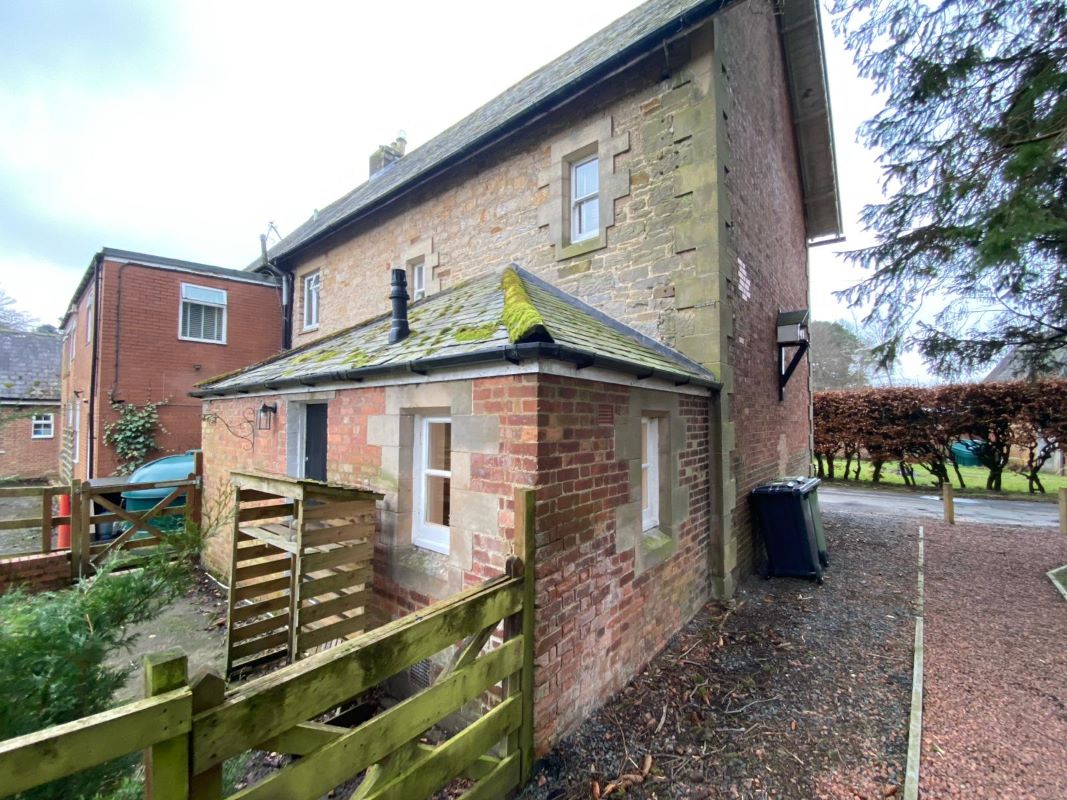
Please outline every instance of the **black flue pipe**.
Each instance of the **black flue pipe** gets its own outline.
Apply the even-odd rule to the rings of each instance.
[[[392,304],[392,314],[389,338],[391,344],[397,343],[409,335],[409,330],[407,310],[407,305],[409,298],[406,288],[406,271],[402,269],[392,269],[391,287],[389,296]]]

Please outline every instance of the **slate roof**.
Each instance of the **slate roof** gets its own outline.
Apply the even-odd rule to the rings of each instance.
[[[9,401],[37,400],[42,401],[57,401],[60,397],[60,366],[62,339],[60,334],[26,332],[0,329],[0,400]]]
[[[726,5],[731,0],[652,0],[631,11],[574,48],[522,80],[468,116],[373,176],[366,182],[318,212],[272,247],[269,252],[270,259],[280,259],[383,201],[389,195],[418,179],[444,166],[451,160],[492,137],[505,128],[582,83],[599,70],[629,57],[631,51],[658,42],[663,35],[682,30]]]
[[[390,315],[384,315],[242,370],[199,383],[195,396],[211,396],[330,382],[351,382],[374,376],[446,369],[468,364],[508,361],[517,362],[527,358],[551,358],[583,366],[596,365],[642,377],[654,377],[711,387],[718,385],[715,376],[697,363],[553,287],[520,268],[513,266],[469,280],[409,306],[410,336],[395,344],[389,344]]]

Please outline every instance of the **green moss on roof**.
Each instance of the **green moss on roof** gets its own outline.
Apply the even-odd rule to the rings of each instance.
[[[545,330],[545,322],[537,308],[533,304],[520,277],[513,269],[509,268],[502,273],[501,284],[503,291],[503,311],[501,320],[507,331],[510,343],[520,342],[538,329]]]
[[[499,323],[493,321],[477,326],[463,326],[454,332],[452,338],[458,342],[475,342],[485,340],[491,337],[499,327]]]

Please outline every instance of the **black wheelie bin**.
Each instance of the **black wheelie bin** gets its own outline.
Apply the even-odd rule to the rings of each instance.
[[[810,578],[820,583],[823,579],[823,567],[828,562],[820,518],[817,523],[818,506],[813,494],[820,483],[817,478],[781,478],[758,487],[752,491],[752,501],[757,521],[764,538],[767,555],[766,575]]]

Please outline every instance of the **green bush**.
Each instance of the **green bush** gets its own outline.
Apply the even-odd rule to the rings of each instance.
[[[110,654],[131,646],[134,638],[129,627],[152,618],[190,585],[192,557],[200,551],[199,533],[182,531],[167,536],[167,546],[158,548],[138,568],[118,572],[130,556],[114,558],[105,565],[97,576],[66,590],[30,595],[16,589],[0,596],[0,740],[14,737],[103,711],[112,705],[115,692],[124,685],[130,670],[107,665]],[[121,796],[128,790],[129,778],[135,755],[17,795],[28,800],[50,800]]]

